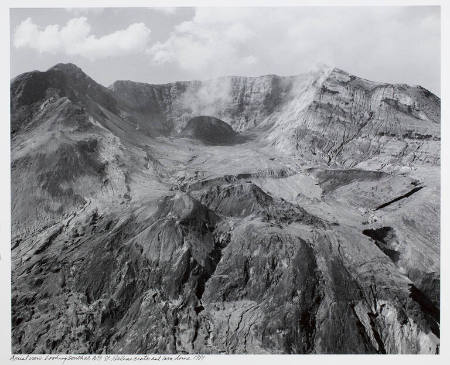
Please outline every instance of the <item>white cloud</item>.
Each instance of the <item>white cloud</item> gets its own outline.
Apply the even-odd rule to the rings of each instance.
[[[161,64],[172,63],[185,71],[192,77],[208,78],[228,74],[254,75],[267,73],[294,74],[309,70],[318,62],[337,66],[364,77],[387,81],[402,82],[409,79],[425,80],[430,72],[429,65],[435,64],[439,58],[440,31],[439,12],[437,7],[325,7],[228,8],[201,8],[196,9],[194,17],[177,25],[168,38],[155,44],[148,51],[154,63]]]
[[[175,7],[152,7],[147,9],[161,13],[165,15],[173,15],[177,12],[177,8]]]
[[[175,63],[183,69],[200,73],[205,71],[206,66],[210,74],[214,76],[220,75],[227,71],[223,64],[233,64],[234,69],[256,63],[258,58],[250,52],[246,51],[246,44],[255,38],[255,33],[245,22],[241,22],[241,17],[232,15],[241,11],[227,8],[216,9],[212,11],[204,8],[198,8],[192,21],[186,21],[178,24],[165,42],[158,42],[148,50],[154,62],[158,64],[167,63]],[[211,18],[206,15],[212,14]]]
[[[128,55],[143,52],[146,48],[150,39],[151,30],[142,23],[133,23],[126,28],[100,37],[91,34],[91,27],[85,17],[70,19],[63,28],[58,25],[49,25],[44,28],[40,27],[34,23],[31,18],[24,20],[15,30],[13,43],[16,48],[30,48],[36,50],[41,53],[63,53],[68,55],[81,56],[93,60],[116,56]]]
[[[69,56],[80,55],[93,60],[118,55],[131,56],[141,53],[149,55],[133,61],[134,66],[139,62],[140,71],[132,70],[135,79],[140,79],[148,70],[148,81],[163,82],[176,79],[205,79],[225,75],[298,74],[309,70],[318,62],[338,67],[365,78],[380,81],[420,84],[438,93],[440,88],[440,7],[413,6],[399,7],[393,6],[365,7],[301,7],[246,8],[236,7],[197,8],[194,12],[160,8],[132,9],[116,9],[114,16],[128,21],[132,25],[122,30],[104,35],[96,32],[105,28],[111,15],[107,11],[94,16],[91,8],[70,10],[75,14],[79,12],[88,12],[91,22],[97,21],[95,34],[85,17],[77,16],[66,24],[39,27],[30,19],[25,20],[14,30],[13,45],[18,48],[30,48],[47,55],[54,62],[62,54]],[[154,19],[159,31],[152,35],[155,39],[150,43],[150,30],[142,23],[135,24],[136,19],[153,11],[169,13],[178,12],[177,17]],[[98,66],[105,74],[109,65],[100,62]],[[125,70],[129,64],[127,57],[120,59]],[[173,20],[179,17],[185,19],[173,27]],[[51,14],[39,19],[53,19]]]
[[[105,9],[106,8],[89,7],[87,8],[65,8],[66,11],[75,15],[92,14],[98,15],[102,13]]]
[[[253,55],[249,55],[249,56],[244,57],[242,61],[243,61],[244,64],[252,65],[257,63],[258,59],[254,56]]]

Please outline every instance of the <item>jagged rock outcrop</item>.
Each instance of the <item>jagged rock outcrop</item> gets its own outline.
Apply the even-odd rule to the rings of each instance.
[[[361,79],[341,70],[326,68],[300,76],[227,77],[214,80],[151,85],[118,80],[108,89],[96,83],[75,66],[59,64],[45,72],[36,71],[18,76],[11,83],[12,231],[12,352],[18,353],[438,353],[440,332],[440,239],[439,235],[440,197],[440,99],[421,87],[382,84]]]

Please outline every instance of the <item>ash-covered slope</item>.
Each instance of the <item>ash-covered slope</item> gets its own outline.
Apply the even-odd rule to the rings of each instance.
[[[347,167],[363,166],[375,169],[399,166],[409,166],[413,163],[435,165],[439,163],[440,155],[439,143],[440,139],[440,99],[421,87],[415,87],[378,83],[358,78],[338,69],[333,69],[311,90],[308,99],[299,105],[298,99],[291,101],[280,110],[272,114],[264,123],[271,126],[268,140],[279,149],[288,150],[311,161],[318,157],[330,164],[335,164]]]
[[[58,65],[45,72],[32,72],[19,76],[11,82],[12,234],[12,344],[14,353],[435,353],[439,351],[440,262],[439,235],[439,194],[440,100],[420,87],[373,83],[332,68],[294,77],[265,76],[257,78],[231,77],[208,81],[152,85],[118,81],[108,89],[97,84],[74,65]]]

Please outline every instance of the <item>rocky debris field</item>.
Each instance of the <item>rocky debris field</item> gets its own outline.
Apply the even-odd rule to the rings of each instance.
[[[214,80],[155,85],[120,80],[105,89],[72,64],[59,64],[45,72],[33,71],[11,80],[12,260],[12,353],[299,353],[379,353],[440,353],[440,99],[421,87],[375,83],[329,67],[299,76],[226,77]]]

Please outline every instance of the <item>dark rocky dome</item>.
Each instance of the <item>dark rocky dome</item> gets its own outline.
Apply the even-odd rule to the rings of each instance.
[[[239,142],[239,135],[232,128],[229,124],[217,118],[209,116],[198,116],[189,120],[186,126],[181,132],[181,136],[196,139],[206,144],[213,145],[231,145]]]

